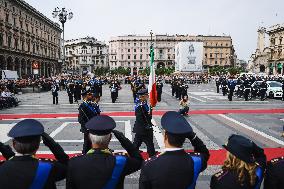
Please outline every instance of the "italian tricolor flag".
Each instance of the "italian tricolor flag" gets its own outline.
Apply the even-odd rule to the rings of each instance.
[[[149,95],[149,99],[151,107],[155,107],[157,103],[157,94],[156,85],[155,74],[154,57],[154,50],[153,45],[151,45],[150,50],[150,69],[149,82],[148,89]]]

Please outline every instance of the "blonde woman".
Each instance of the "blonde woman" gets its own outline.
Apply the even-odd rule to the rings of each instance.
[[[184,96],[179,103],[180,107],[179,112],[180,114],[186,116],[188,115],[189,107],[189,101],[188,96]]]
[[[242,136],[238,135],[233,135],[229,137],[228,142],[224,147],[227,151],[227,157],[222,168],[222,170],[212,176],[210,185],[211,189],[258,189],[260,188],[266,163],[266,157],[264,153],[263,149],[258,146],[252,141]]]

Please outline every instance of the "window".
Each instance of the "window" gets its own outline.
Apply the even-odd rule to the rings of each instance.
[[[21,21],[20,21],[20,26],[21,30],[23,26],[23,22]]]
[[[215,61],[215,66],[217,63],[217,61]]]
[[[140,46],[142,46],[142,43],[140,43]]]
[[[27,23],[26,26],[26,31],[29,32],[29,28]]]
[[[134,46],[136,46],[136,43],[134,43]]]
[[[210,53],[210,58],[212,58],[212,53]]]
[[[26,50],[24,48],[24,41],[23,39],[21,46],[22,46],[21,49],[22,51]]]
[[[17,51],[18,49],[18,39],[15,39],[14,42],[14,47]]]
[[[130,62],[128,62],[128,66],[130,67]]]
[[[207,53],[205,53],[205,57],[207,58]]]
[[[141,48],[140,50],[141,54],[143,51]]]
[[[10,36],[8,36],[8,47],[10,48],[11,47],[11,43],[12,37]]]
[[[124,56],[125,55],[121,55],[121,59],[123,60]]]
[[[134,55],[134,59],[136,59],[136,55]]]
[[[136,52],[136,49],[134,49],[134,52]]]
[[[7,22],[9,22],[9,14],[7,12],[5,20]]]
[[[128,52],[130,52],[130,49],[128,49]]]
[[[141,61],[143,57],[143,56],[141,53],[140,58]]]
[[[128,59],[130,59],[130,55],[128,55]]]
[[[168,52],[170,52],[170,49],[168,49]]]
[[[3,3],[5,4],[5,7],[7,7],[7,2]]]
[[[3,35],[4,34],[0,33],[0,46],[4,45],[3,44]]]
[[[16,18],[13,18],[14,22],[14,26],[16,26]]]
[[[162,54],[163,52],[162,48],[161,50],[160,48],[159,53]]]

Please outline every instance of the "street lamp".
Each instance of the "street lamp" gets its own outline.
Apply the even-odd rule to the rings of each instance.
[[[64,25],[66,22],[68,18],[69,20],[73,18],[73,14],[72,12],[68,12],[65,8],[62,8],[60,11],[60,8],[56,7],[54,11],[52,13],[53,18],[54,18],[58,17],[60,22],[61,22],[63,30],[63,54],[62,67],[63,65],[64,69],[66,69],[65,60],[65,46],[64,42],[65,44],[64,33]]]

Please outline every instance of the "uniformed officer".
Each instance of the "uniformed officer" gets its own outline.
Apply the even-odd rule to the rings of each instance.
[[[219,93],[219,88],[220,90],[219,86],[220,88],[220,79],[218,79],[220,78],[216,79],[216,83],[217,93]]]
[[[181,92],[182,88],[181,90],[182,86],[181,80],[178,80],[177,84],[176,85],[176,98],[180,100],[181,100]]]
[[[75,102],[78,102],[78,100],[82,100],[81,99],[82,85],[78,83],[80,82],[76,81],[74,89],[74,98]]]
[[[266,82],[264,79],[260,85],[260,96],[262,102],[265,98],[265,95],[268,87]]]
[[[110,85],[109,87],[110,89],[111,95],[112,103],[116,103],[115,102],[118,96],[119,85],[118,85],[117,81],[113,80]]]
[[[246,78],[244,81],[243,86],[244,84],[244,95],[245,101],[248,101],[250,92],[251,90],[251,86],[250,81]]]
[[[157,90],[157,101],[160,102],[161,101],[161,97],[162,93],[163,84],[161,79],[160,78],[157,82],[156,88]]]
[[[224,97],[225,96],[227,92],[227,82],[226,78],[222,78],[221,85],[222,89],[222,93]]]
[[[67,189],[91,189],[95,188],[114,189],[122,189],[123,187],[125,176],[135,172],[140,169],[143,160],[139,152],[131,142],[131,141],[124,136],[120,131],[113,130],[116,126],[115,121],[110,117],[106,115],[99,115],[87,122],[86,127],[89,131],[89,138],[92,144],[92,149],[88,151],[88,153],[71,159],[68,166],[66,186]],[[109,148],[109,144],[112,137],[112,132],[116,138],[117,138],[121,145],[127,152],[129,154],[113,154]]]
[[[135,123],[133,128],[133,132],[135,133],[134,141],[134,144],[138,150],[142,143],[142,142],[146,143],[148,155],[151,156],[155,155],[155,151],[153,139],[153,130],[151,121],[152,117],[152,110],[150,106],[148,106],[147,101],[148,97],[148,93],[147,89],[143,89],[139,91],[138,91],[137,95],[139,96],[139,100],[135,107],[135,114],[136,118]]]
[[[136,84],[137,82],[136,78],[133,78],[133,79],[130,84],[131,85],[131,89],[133,94],[133,99],[135,103],[136,97],[137,99],[136,93],[138,92],[137,89],[138,84]]]
[[[236,84],[233,79],[234,78],[230,78],[228,81],[228,87],[229,91],[228,98],[229,101],[232,101],[233,94],[235,89]]]
[[[93,98],[93,94],[89,91],[84,91],[82,94],[83,98],[83,102],[81,104],[78,109],[79,111],[78,117],[78,121],[81,125],[81,129],[80,130],[84,135],[84,140],[82,153],[85,154],[87,153],[90,148],[91,150],[91,144],[88,138],[88,131],[85,126],[85,125],[91,118],[100,114],[100,110],[93,106],[92,102],[91,102]]]
[[[54,81],[51,89],[53,98],[53,104],[56,104],[57,106],[58,102],[58,97],[59,85],[55,82],[57,81]]]
[[[55,189],[56,187],[55,182],[62,180],[66,177],[67,164],[69,159],[68,155],[64,152],[60,145],[53,140],[49,135],[44,132],[44,128],[42,124],[35,120],[31,119],[27,119],[17,123],[13,128],[9,131],[8,136],[13,138],[13,147],[16,151],[16,155],[3,163],[0,167],[0,187],[4,189]],[[41,138],[44,144],[48,147],[55,156],[58,161],[47,159],[37,159],[35,155],[40,145]]]
[[[74,90],[74,85],[73,81],[70,81],[70,83],[68,83],[67,88],[67,92],[69,99],[69,103],[72,104],[73,104],[73,100]]]
[[[165,130],[164,135],[165,151],[159,155],[153,157],[146,161],[142,167],[141,172],[139,183],[139,188],[142,189],[184,189],[186,188],[191,189],[195,188],[195,186],[199,173],[206,169],[209,156],[209,152],[204,144],[193,131],[189,123],[183,116],[178,113],[173,111],[169,111],[164,114],[161,119],[161,124],[164,130]],[[189,139],[194,148],[194,153],[187,153],[182,147],[187,137]]]
[[[101,77],[99,77],[97,87],[97,91],[99,92],[97,92],[101,98],[102,94],[102,91],[103,81]]]
[[[187,92],[188,88],[188,84],[187,86],[186,81],[183,81],[182,85],[181,86],[181,96],[182,100],[185,96],[188,96]]]
[[[227,144],[222,146],[227,150],[227,157],[222,168],[222,170],[212,176],[210,185],[211,189],[259,189],[261,185],[263,178],[263,173],[265,169],[266,165],[266,157],[263,149],[258,146],[252,141],[240,135],[233,134],[229,138]]]
[[[281,157],[272,159],[272,160],[268,162],[267,167],[267,168],[264,180],[264,189],[280,189],[284,188],[284,158],[283,156]]]

